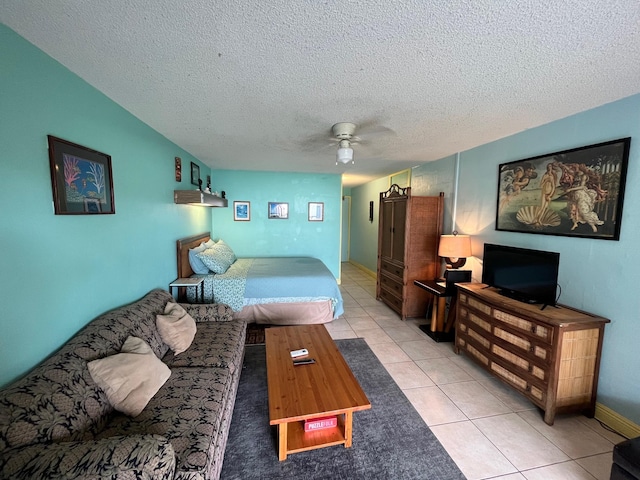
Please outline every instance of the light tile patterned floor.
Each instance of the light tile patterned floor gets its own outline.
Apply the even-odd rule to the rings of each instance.
[[[613,446],[624,439],[604,428],[596,420],[577,415],[558,415],[553,426],[544,424],[540,411],[525,398],[483,371],[463,355],[454,355],[452,343],[436,343],[417,327],[426,320],[403,321],[385,305],[375,300],[375,279],[350,263],[342,263],[342,290],[345,306],[344,316],[326,325],[333,339],[363,337],[468,479],[519,480],[609,480]]]

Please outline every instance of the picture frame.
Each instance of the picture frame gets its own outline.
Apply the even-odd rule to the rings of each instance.
[[[612,240],[619,240],[630,143],[631,138],[620,139],[542,155],[499,165],[496,216],[496,230],[504,231]]]
[[[234,213],[234,221],[250,221],[250,201],[233,201]]]
[[[191,163],[191,184],[200,187],[200,167],[196,163],[192,162]]]
[[[182,162],[180,157],[175,157],[174,161],[175,163],[175,181],[177,182],[181,182],[182,180],[181,170]]]
[[[324,219],[324,202],[308,202],[308,221],[315,221],[322,222]]]
[[[288,203],[284,202],[268,202],[268,219],[288,219],[288,213],[289,215],[288,207]]]
[[[115,214],[114,194],[112,172],[111,156],[106,154],[48,134],[49,159],[52,187],[54,210],[55,215],[82,215]]]

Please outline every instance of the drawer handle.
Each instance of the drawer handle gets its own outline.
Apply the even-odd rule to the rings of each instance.
[[[535,351],[535,347],[531,346],[529,349],[529,351],[530,353],[534,353]]]
[[[531,392],[531,386],[529,385],[527,385],[525,389],[527,392]]]
[[[535,334],[536,332],[536,326],[534,326],[536,325],[532,326],[530,330],[532,331],[530,332]]]
[[[534,366],[530,365],[528,367],[528,371],[530,374],[533,370],[533,367]]]

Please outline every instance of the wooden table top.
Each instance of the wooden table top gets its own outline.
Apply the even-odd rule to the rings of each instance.
[[[328,416],[372,408],[371,404],[324,326],[322,324],[279,327],[272,327],[265,330],[269,409],[270,425],[282,423],[319,417],[321,413]],[[307,358],[315,358],[316,364],[294,366],[290,351],[305,348],[310,352]]]

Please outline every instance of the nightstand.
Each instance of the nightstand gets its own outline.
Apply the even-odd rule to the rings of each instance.
[[[200,291],[200,303],[204,303],[204,277],[191,277],[187,278],[179,278],[175,280],[169,284],[169,290],[173,295],[173,287],[196,287],[196,302],[197,304],[198,290],[199,287]]]

